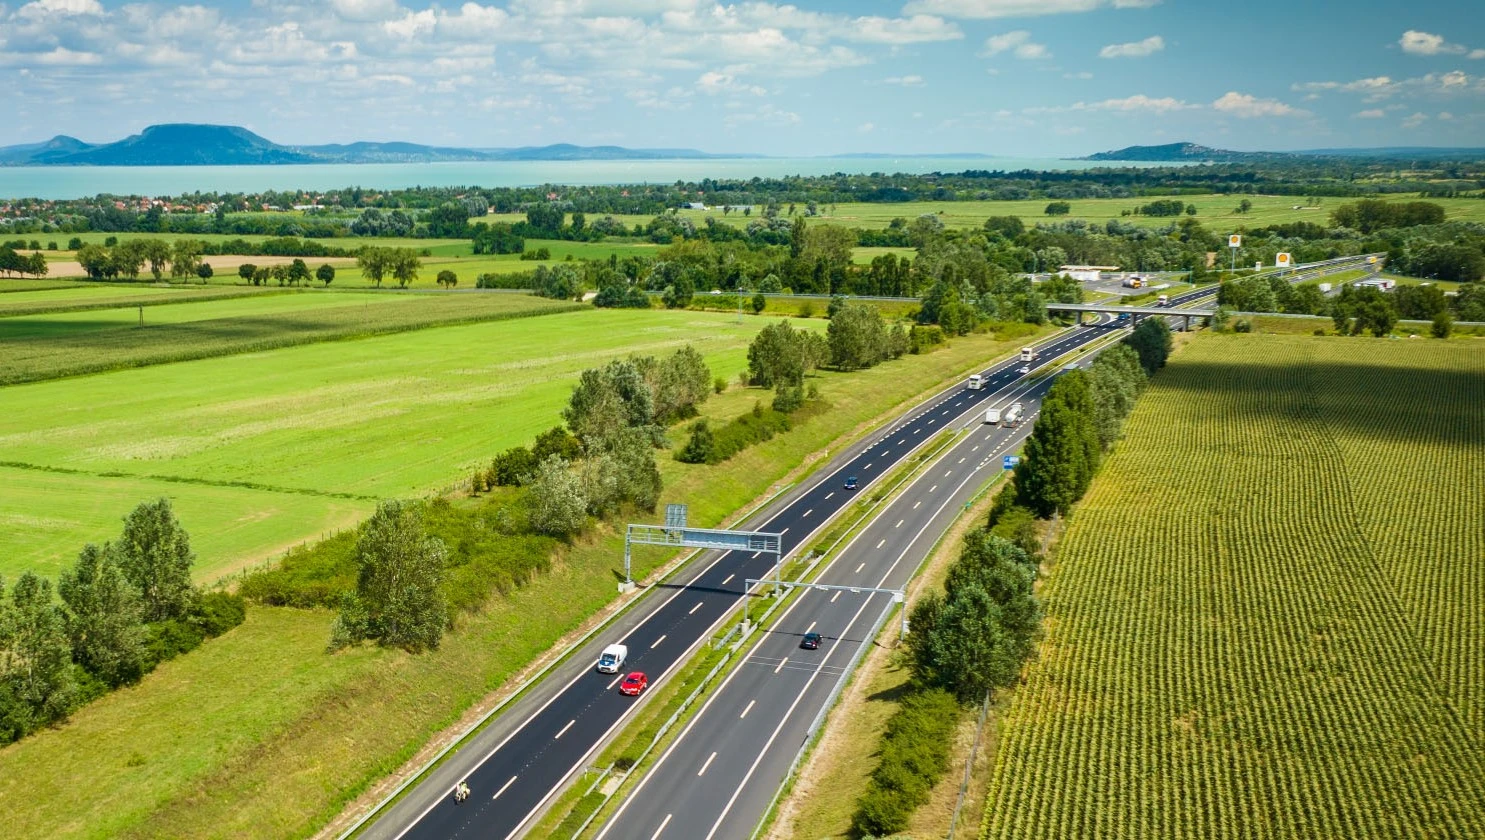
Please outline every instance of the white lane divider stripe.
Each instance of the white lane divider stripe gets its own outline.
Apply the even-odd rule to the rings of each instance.
[[[650,647],[651,651],[654,649],[667,638],[668,633],[667,635],[663,635],[654,642]]]
[[[863,561],[857,568],[854,573],[855,573],[859,574],[862,570],[864,567],[865,563]]]
[[[651,836],[650,840],[656,840],[667,827],[673,816],[673,814],[667,814],[661,824]]]
[[[735,574],[731,574],[722,581],[722,585],[728,584],[735,576]]]
[[[694,614],[698,610],[702,607],[704,602],[698,602],[688,613],[688,615]]]
[[[713,751],[711,754],[701,767],[697,774],[698,777],[703,775],[717,755],[717,752]]]
[[[756,702],[756,700],[750,700],[750,701],[739,716],[741,720],[747,717],[748,712],[752,709]]]
[[[875,548],[880,549],[884,546],[885,542],[885,538],[883,538],[878,544]]]
[[[774,670],[773,674],[778,674],[783,667],[788,661],[788,657],[784,657],[778,664]]]
[[[499,796],[505,792],[517,778],[516,776],[512,776],[492,797],[492,801],[499,798]]]
[[[554,740],[559,739],[575,724],[575,718],[567,724],[554,736]]]

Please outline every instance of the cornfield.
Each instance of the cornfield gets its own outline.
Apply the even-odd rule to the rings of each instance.
[[[989,791],[982,838],[1485,838],[1485,348],[1479,342],[1208,336],[1195,340],[1153,383],[1126,426],[1128,433],[1076,511],[1045,594],[1047,636],[1007,712]]]

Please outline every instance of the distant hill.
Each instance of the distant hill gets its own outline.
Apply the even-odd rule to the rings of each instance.
[[[1299,158],[1335,158],[1389,160],[1485,160],[1485,148],[1396,147],[1319,149],[1282,152],[1246,152],[1217,149],[1193,143],[1184,142],[1153,146],[1133,146],[1118,150],[1098,153],[1079,159],[1097,161],[1250,163],[1287,160]]]
[[[1213,148],[1189,142],[1183,142],[1152,146],[1131,146],[1120,150],[1096,153],[1079,159],[1097,161],[1166,162],[1252,162],[1290,157],[1289,153],[1275,152],[1240,152]]]
[[[404,142],[357,142],[346,144],[292,146],[275,143],[239,126],[165,124],[147,127],[141,133],[113,143],[90,144],[62,135],[42,143],[0,147],[0,165],[18,166],[63,165],[136,166],[304,164],[311,163],[405,163],[451,161],[498,161],[708,159],[735,155],[713,155],[690,149],[632,149],[616,146],[589,147],[566,144],[506,149],[474,149],[428,146]]]

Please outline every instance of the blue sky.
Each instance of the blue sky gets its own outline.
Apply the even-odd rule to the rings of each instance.
[[[413,0],[246,0],[193,4],[38,0],[0,5],[0,68],[6,92],[0,144],[32,142],[63,132],[94,142],[114,140],[159,121],[241,124],[283,144],[375,139],[486,147],[570,142],[791,155],[968,152],[1047,158],[1182,140],[1242,150],[1395,145],[1485,146],[1485,19],[1477,0],[1210,3],[1191,0],[906,0],[877,4],[802,0],[796,4],[699,0],[519,0],[434,4]]]

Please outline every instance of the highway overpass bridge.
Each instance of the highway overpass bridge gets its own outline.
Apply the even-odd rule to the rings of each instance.
[[[1182,330],[1189,330],[1192,317],[1209,317],[1215,314],[1215,310],[1210,308],[1164,307],[1154,306],[1136,307],[1113,304],[1072,304],[1051,302],[1045,305],[1048,312],[1068,312],[1077,313],[1080,321],[1083,313],[1108,314],[1127,314],[1137,324],[1141,318],[1150,316],[1165,317],[1183,317]]]

